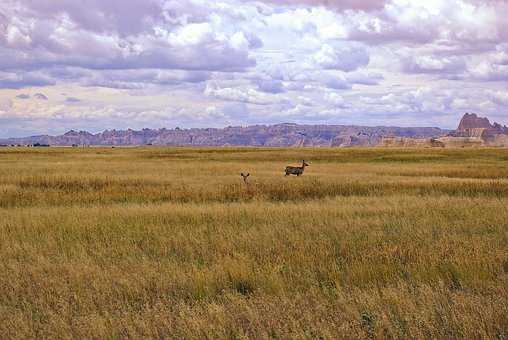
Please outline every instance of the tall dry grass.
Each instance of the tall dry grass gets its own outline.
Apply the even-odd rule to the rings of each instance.
[[[163,148],[0,150],[0,338],[305,338],[508,338],[508,151],[500,149],[463,150],[303,149],[170,149]],[[283,167],[304,158],[312,163],[302,178],[283,178]],[[246,187],[238,173],[249,170],[253,177]]]

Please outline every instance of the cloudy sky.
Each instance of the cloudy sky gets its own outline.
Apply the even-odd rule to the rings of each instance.
[[[21,136],[43,133],[57,134],[73,129],[95,132],[113,128],[210,127],[288,122],[307,123],[455,127],[463,112],[477,112],[508,125],[508,1],[498,0],[265,0],[1,0],[0,5],[0,137]]]

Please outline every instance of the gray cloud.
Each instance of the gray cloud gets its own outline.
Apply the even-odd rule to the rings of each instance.
[[[324,84],[329,88],[339,90],[348,90],[352,88],[352,84],[342,77],[327,77],[327,79],[325,79]]]
[[[124,0],[120,2],[114,1],[88,0],[85,5],[79,1],[69,0],[30,0],[21,2],[26,5],[28,12],[40,17],[50,19],[55,19],[62,14],[67,14],[71,20],[86,30],[102,32],[116,32],[124,35],[135,34],[150,29],[154,23],[161,19],[163,13],[162,2],[154,0]]]
[[[48,100],[48,97],[42,93],[36,93],[35,95],[34,93],[34,98],[38,99],[39,100]]]
[[[49,85],[53,85],[57,82],[43,73],[37,72],[25,72],[21,71],[17,73],[11,72],[4,72],[0,71],[0,89],[19,89],[27,87],[44,86]]]
[[[331,69],[340,70],[348,72],[356,70],[360,67],[368,65],[370,59],[369,55],[365,49],[360,47],[345,46],[335,47],[325,44],[313,57],[315,63],[325,69]]]
[[[13,104],[12,100],[8,99],[0,99],[0,117],[3,115],[7,114],[12,108]]]
[[[324,6],[330,8],[341,10],[345,10],[349,9],[370,11],[383,8],[388,1],[386,0],[265,0],[264,2],[271,3],[279,5],[297,5],[320,6]]]
[[[211,22],[209,9],[205,5],[197,6],[189,1],[127,0],[122,2],[91,0],[85,6],[79,2],[68,0],[46,1],[12,1],[11,6],[0,4],[0,12],[7,12],[6,38],[0,41],[0,70],[37,70],[55,67],[77,67],[100,70],[113,69],[175,69],[217,71],[238,71],[255,65],[255,60],[249,57],[249,50],[261,47],[263,42],[252,32],[231,32]]]
[[[245,121],[249,116],[250,112],[248,107],[246,103],[241,102],[239,103],[229,103],[223,106],[222,111],[227,118],[236,120]]]
[[[263,92],[276,94],[277,93],[281,93],[285,92],[285,90],[282,82],[277,80],[260,80],[258,81],[257,82],[258,90]]]
[[[76,73],[72,71],[70,76],[75,76],[83,86],[96,86],[123,89],[139,89],[155,85],[180,85],[188,83],[200,83],[210,79],[211,73],[207,71],[194,71],[172,70],[165,70],[142,69],[138,70],[119,70],[89,71],[81,73]]]
[[[57,66],[72,66],[90,69],[102,70],[113,69],[174,69],[216,71],[237,71],[256,65],[255,60],[250,58],[246,50],[238,50],[219,42],[212,42],[194,46],[183,46],[179,47],[171,46],[164,42],[160,42],[160,44],[137,54],[124,55],[122,51],[115,46],[110,46],[98,51],[80,51],[81,47],[64,53],[59,53],[46,51],[42,53],[35,51],[27,58],[23,57],[24,51],[0,51],[0,56],[5,56],[0,62],[0,69],[24,69],[28,70],[35,69],[42,69]]]
[[[250,88],[228,87],[221,87],[216,83],[212,82],[207,84],[204,94],[207,96],[227,101],[247,103],[257,105],[266,105],[279,104],[288,100],[287,99],[276,94],[261,92]]]
[[[384,80],[384,76],[378,73],[374,72],[362,72],[358,71],[360,72],[356,72],[348,74],[346,76],[347,81],[353,84],[364,85],[379,85],[382,80]]]
[[[20,94],[15,97],[19,99],[25,100],[30,98],[30,95],[28,94]]]
[[[405,73],[424,73],[444,75],[455,74],[461,74],[466,68],[466,63],[464,59],[460,57],[440,57],[429,55],[427,56],[423,55],[417,56],[411,55],[413,56],[406,57],[402,59],[402,68]]]
[[[81,100],[77,98],[73,97],[67,97],[65,101],[67,103],[76,103],[81,102]]]

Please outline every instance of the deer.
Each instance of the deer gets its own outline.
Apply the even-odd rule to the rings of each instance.
[[[304,171],[306,166],[309,166],[309,164],[304,161],[306,160],[302,160],[302,166],[298,167],[291,166],[287,166],[285,169],[285,176],[291,175],[295,175],[298,176],[302,175]]]
[[[242,176],[244,183],[248,184],[248,180],[247,180],[250,175],[250,173],[245,174],[243,173],[239,174]]]

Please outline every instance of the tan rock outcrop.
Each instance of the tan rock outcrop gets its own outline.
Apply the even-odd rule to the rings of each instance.
[[[443,143],[445,147],[461,148],[468,147],[479,147],[484,146],[486,145],[485,141],[481,138],[477,137],[458,137],[448,136],[446,137],[442,137],[438,139],[441,143]]]
[[[443,143],[437,139],[433,138],[416,138],[394,137],[385,137],[380,141],[380,146],[385,147],[405,147],[424,148],[441,147],[445,147],[444,143]]]
[[[490,143],[489,141],[489,145],[499,147],[508,147],[508,134],[499,134],[494,137],[494,138]]]

